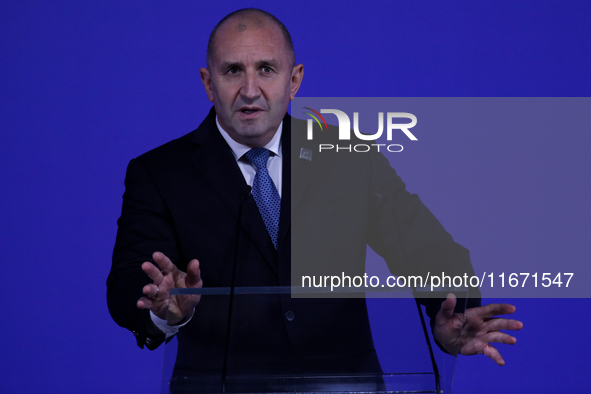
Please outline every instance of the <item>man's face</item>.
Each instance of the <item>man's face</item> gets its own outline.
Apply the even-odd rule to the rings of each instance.
[[[228,20],[216,33],[213,55],[209,65],[210,69],[202,68],[200,74],[210,101],[214,103],[220,125],[235,141],[251,147],[262,147],[270,141],[287,111],[289,102],[295,95],[300,85],[303,74],[302,64],[292,67],[293,60],[280,29],[268,21],[258,25],[238,20]]]

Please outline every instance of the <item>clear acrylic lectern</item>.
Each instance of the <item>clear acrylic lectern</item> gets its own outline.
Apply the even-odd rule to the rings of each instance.
[[[171,289],[171,297],[200,294],[201,300],[192,321],[181,329],[178,335],[171,336],[166,343],[161,393],[371,393],[450,393],[455,370],[456,360],[454,349],[444,351],[433,339],[429,320],[419,302],[424,299],[439,303],[451,291],[465,308],[467,289],[446,289],[439,292],[415,297],[421,290],[407,291],[393,288],[386,291],[348,290],[334,290],[331,295],[337,298],[341,295],[349,298],[351,292],[357,293],[357,301],[366,303],[367,312],[375,354],[352,356],[359,364],[343,363],[339,352],[346,352],[350,344],[344,343],[335,352],[336,358],[329,354],[296,355],[299,349],[276,349],[274,344],[279,343],[272,334],[265,338],[250,339],[253,334],[243,335],[250,330],[257,330],[251,325],[268,323],[247,321],[248,310],[237,311],[241,308],[257,308],[279,303],[282,297],[302,296],[290,287],[237,287],[233,288]],[[219,314],[228,317],[221,325],[211,326],[210,336],[217,339],[198,338],[198,346],[190,331],[196,325],[200,325],[201,332],[208,330],[208,323],[199,321],[199,308],[218,308]],[[287,312],[283,317],[285,326],[295,322],[302,316]],[[315,300],[312,294],[306,294],[306,303],[327,303],[326,294]],[[325,331],[317,333],[319,338],[327,338],[326,324],[318,324]],[[285,336],[283,326],[278,325],[276,336]],[[314,339],[315,333],[306,332],[306,338]],[[376,354],[379,362],[372,364],[372,359]],[[334,327],[335,332],[344,328]],[[204,351],[208,359],[203,361]],[[294,365],[293,358],[299,358]]]

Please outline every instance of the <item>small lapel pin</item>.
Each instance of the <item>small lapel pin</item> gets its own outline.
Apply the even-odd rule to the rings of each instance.
[[[312,160],[312,154],[313,154],[312,150],[305,148],[302,147],[300,153],[300,158],[303,159],[310,161]]]

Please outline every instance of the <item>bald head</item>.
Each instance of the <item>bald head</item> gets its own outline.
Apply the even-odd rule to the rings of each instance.
[[[206,60],[208,68],[211,68],[212,59],[216,50],[215,45],[216,38],[218,34],[218,30],[227,28],[232,29],[239,33],[241,33],[251,29],[255,30],[265,28],[270,24],[276,26],[281,32],[283,36],[286,48],[290,55],[291,61],[291,66],[295,65],[295,54],[291,37],[285,26],[273,15],[265,11],[254,8],[245,8],[231,13],[225,17],[215,26],[210,35],[207,48]]]

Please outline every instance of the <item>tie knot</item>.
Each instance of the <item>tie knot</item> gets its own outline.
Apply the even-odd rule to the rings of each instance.
[[[270,151],[265,148],[254,148],[246,153],[246,156],[250,162],[254,165],[257,171],[261,169],[266,169],[268,159],[270,155]]]

